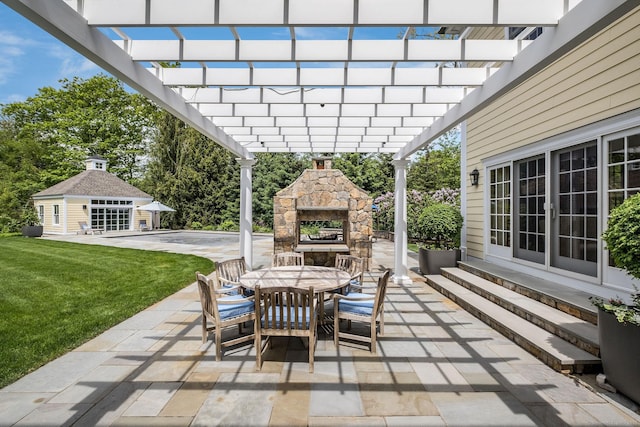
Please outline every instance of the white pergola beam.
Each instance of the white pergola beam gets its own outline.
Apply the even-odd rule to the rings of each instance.
[[[377,62],[405,61],[428,62],[451,61],[511,61],[518,52],[532,42],[527,40],[462,40],[362,40],[170,40],[115,40],[114,43],[127,51],[134,60],[150,62],[230,62],[234,61],[251,62],[317,62],[321,61],[342,62]]]
[[[639,5],[637,0],[584,0],[579,3],[562,18],[557,26],[544,33],[527,49],[515,58],[513,62],[505,64],[498,71],[485,81],[484,85],[467,95],[460,104],[453,107],[432,125],[394,155],[394,159],[404,159],[411,155],[489,104],[585,41]]]
[[[160,81],[131,59],[123,50],[119,48],[99,30],[87,26],[85,21],[62,0],[3,0],[4,3],[108,72],[115,76],[153,101],[158,103],[174,115],[242,158],[253,158],[252,154],[204,117],[193,107],[171,89],[162,85]]]
[[[467,90],[463,88],[427,87],[349,88],[340,89],[324,88],[317,88],[310,90],[306,90],[294,88],[287,90],[277,90],[259,87],[237,89],[213,88],[182,88],[180,92],[187,102],[202,105],[210,103],[219,104],[287,104],[320,106],[322,112],[327,108],[333,108],[338,104],[346,105],[351,104],[374,104],[378,105],[389,104],[451,104],[460,102]]]
[[[90,25],[103,26],[133,26],[152,25],[175,26],[208,25],[247,26],[363,26],[437,26],[451,24],[470,26],[484,25],[525,26],[555,25],[564,12],[565,0],[455,0],[185,0],[179,2],[168,0],[83,0],[85,17]]]
[[[293,87],[297,86],[306,87],[323,87],[370,86],[364,84],[357,78],[357,74],[349,74],[342,68],[318,68],[314,69],[296,68],[256,68],[251,69],[246,68],[149,68],[148,70],[158,76],[167,86],[244,86]],[[496,72],[499,68],[466,68],[415,67],[411,68],[396,68],[391,72],[385,72],[381,75],[377,75],[376,86],[462,86],[466,87],[479,86],[491,75]],[[359,73],[372,76],[373,70],[369,68],[359,68]]]

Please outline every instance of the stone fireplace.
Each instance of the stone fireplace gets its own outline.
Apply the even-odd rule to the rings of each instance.
[[[349,254],[364,258],[366,269],[370,266],[372,248],[372,198],[365,192],[350,181],[341,171],[331,168],[331,157],[321,157],[312,159],[313,168],[305,170],[297,180],[274,196],[274,253],[293,251],[305,253],[305,264],[334,266],[336,253]],[[322,224],[315,234],[306,233],[307,226]]]

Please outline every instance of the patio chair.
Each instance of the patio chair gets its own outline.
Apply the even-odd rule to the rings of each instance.
[[[138,227],[139,231],[151,231],[151,227],[147,224],[146,219],[142,219],[140,220],[139,221],[139,225]]]
[[[302,253],[294,252],[284,252],[280,253],[274,254],[273,259],[273,267],[286,266],[300,266],[304,265],[304,256]]]
[[[377,328],[379,325],[379,334],[384,336],[384,300],[390,271],[388,268],[378,280],[375,294],[360,292],[351,292],[346,295],[334,294],[334,341],[337,349],[340,338],[342,338],[368,343],[371,353],[376,354],[376,346]],[[339,328],[341,319],[347,320],[349,329],[351,328],[351,321],[356,321],[370,324],[370,335],[360,335],[349,332],[341,332]]]
[[[247,272],[247,267],[244,256],[240,258],[231,259],[220,262],[215,262],[215,266],[217,282],[217,289],[227,289],[230,293],[234,290],[238,293],[243,293],[240,282],[240,277]],[[247,295],[253,294],[253,292],[245,289],[244,293]]]
[[[256,330],[255,336],[256,356],[256,370],[261,370],[264,350],[271,347],[271,336],[290,336],[308,338],[309,364],[309,372],[314,373],[314,355],[316,343],[316,324],[318,303],[312,286],[307,289],[292,287],[269,287],[261,289],[260,285],[256,285],[255,290]],[[266,337],[264,344],[262,342],[262,337]]]
[[[98,233],[98,234],[102,234],[103,229],[95,229],[91,227],[84,221],[80,221],[78,222],[80,229],[77,234],[93,234],[91,235]]]
[[[246,298],[242,295],[236,294],[229,295],[227,289],[215,289],[213,281],[203,274],[196,272],[196,276],[202,309],[202,342],[206,343],[210,331],[215,331],[216,360],[220,361],[222,357],[222,347],[229,347],[241,343],[255,340],[255,321],[256,317],[254,301],[253,297]],[[239,334],[243,334],[242,327],[246,321],[254,321],[254,333],[240,336],[226,341],[222,341],[222,333],[225,328],[237,325]],[[213,324],[207,327],[207,321]]]
[[[351,278],[349,285],[335,292],[343,293],[345,294],[350,293],[352,289],[361,292],[361,288],[363,283],[364,265],[364,260],[363,258],[351,255],[340,254],[336,254],[335,263],[335,268],[348,272],[350,274]]]

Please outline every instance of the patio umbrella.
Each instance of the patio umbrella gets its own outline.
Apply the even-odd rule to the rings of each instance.
[[[163,212],[174,212],[174,209],[163,204],[158,201],[153,201],[153,202],[139,207],[136,209],[153,212],[151,224],[151,228],[154,229],[153,219],[156,213]]]

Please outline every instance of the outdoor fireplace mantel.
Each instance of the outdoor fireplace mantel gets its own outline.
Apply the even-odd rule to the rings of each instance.
[[[348,212],[349,208],[347,207],[338,207],[318,206],[298,206],[296,209],[299,211],[343,211]]]
[[[294,249],[295,252],[300,252],[304,253],[311,252],[318,252],[345,253],[349,253],[350,251],[349,247],[345,244],[328,243],[320,242],[313,243],[302,243],[297,245]]]

